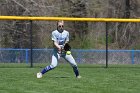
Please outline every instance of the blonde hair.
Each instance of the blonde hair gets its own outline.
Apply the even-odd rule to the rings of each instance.
[[[57,25],[62,24],[64,25],[64,21],[63,20],[59,20],[57,23]]]

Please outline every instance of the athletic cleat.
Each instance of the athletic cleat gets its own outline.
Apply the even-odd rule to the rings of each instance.
[[[78,79],[82,78],[80,75],[75,78],[79,78]]]
[[[42,73],[38,72],[40,73],[37,73],[37,78],[42,78]]]

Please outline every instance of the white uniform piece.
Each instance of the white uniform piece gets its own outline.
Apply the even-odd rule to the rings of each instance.
[[[72,55],[70,54],[71,55],[66,55],[66,53],[61,52],[63,53],[59,53],[57,48],[54,48],[52,58],[51,67],[54,68],[57,66],[58,62],[58,61],[60,58],[61,57],[62,57],[67,61],[73,66],[77,66],[77,65]],[[56,30],[52,32],[52,39],[53,41],[58,43],[58,45],[59,45],[63,48],[66,41],[67,43],[69,40],[69,32],[65,30],[61,33],[59,32],[57,31],[59,30]]]

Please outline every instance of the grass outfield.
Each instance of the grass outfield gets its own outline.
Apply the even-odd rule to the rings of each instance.
[[[0,68],[0,93],[139,93],[140,89],[140,66],[138,65],[131,67],[127,66],[123,67],[122,66],[114,67],[104,68],[100,66],[92,65],[79,65],[79,69],[82,77],[81,79],[76,79],[73,72],[71,67],[68,64],[64,65],[60,64],[58,67],[44,75],[43,78],[39,79],[36,78],[36,73],[42,69],[43,68],[36,67],[32,68],[26,67],[19,68],[21,67],[15,68],[17,67],[12,68],[8,67]]]

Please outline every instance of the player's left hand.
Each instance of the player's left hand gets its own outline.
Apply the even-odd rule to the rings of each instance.
[[[66,51],[70,51],[71,49],[71,47],[67,42],[64,46],[64,50]]]

